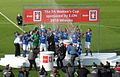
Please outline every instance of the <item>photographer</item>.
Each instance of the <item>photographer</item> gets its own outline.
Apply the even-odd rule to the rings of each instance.
[[[66,52],[66,48],[63,43],[61,43],[57,51],[56,52],[58,58],[57,59],[57,66],[58,68],[62,68],[63,66],[63,62],[62,61],[65,57]],[[59,64],[60,62],[60,66]]]
[[[29,71],[31,70],[33,65],[34,65],[35,70],[37,71],[37,66],[35,61],[36,57],[36,55],[34,49],[30,51],[28,56],[29,64],[30,62]]]
[[[23,18],[19,13],[16,18],[17,22],[18,25],[21,26],[22,26],[23,20]]]

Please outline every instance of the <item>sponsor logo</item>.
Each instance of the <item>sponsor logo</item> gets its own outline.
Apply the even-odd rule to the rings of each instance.
[[[89,21],[97,21],[97,10],[89,10]]]
[[[40,11],[33,11],[33,21],[41,21],[42,17],[42,12]]]
[[[48,63],[48,56],[43,56],[43,63]]]

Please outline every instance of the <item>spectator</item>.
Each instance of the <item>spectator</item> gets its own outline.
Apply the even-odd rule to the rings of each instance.
[[[115,67],[117,67],[120,63],[118,62],[117,61]]]
[[[109,69],[110,69],[110,64],[107,60],[106,62],[106,68]]]
[[[23,20],[22,16],[18,13],[17,18],[16,16],[17,24],[20,26],[22,26]]]
[[[86,54],[85,56],[88,56],[88,53],[89,51],[92,57],[92,51],[90,49],[90,44],[92,35],[92,31],[89,27],[88,30],[85,34],[86,36],[85,46]]]
[[[94,61],[93,63],[93,66],[91,67],[97,67],[97,65]]]
[[[9,65],[6,65],[5,69],[3,71],[3,77],[14,77],[14,72],[13,74],[12,69],[13,68],[9,67]]]
[[[28,56],[29,64],[30,62],[29,71],[32,69],[32,65],[34,65],[35,70],[37,71],[37,66],[35,60],[36,56],[34,52],[32,51],[34,50],[31,50]]]
[[[56,52],[57,54],[57,58],[58,56],[57,61],[57,67],[59,68],[63,68],[63,62],[61,61],[65,58],[66,52],[66,48],[62,42],[60,45],[60,46]],[[60,66],[59,64],[60,62]]]
[[[42,64],[42,67],[39,72],[38,77],[46,77],[47,76],[47,72],[43,66]]]
[[[9,65],[6,65],[5,69],[3,71],[3,77],[5,77],[5,76],[9,70]]]
[[[93,63],[91,74],[92,77],[98,77],[98,71],[97,64]]]
[[[120,77],[120,65],[117,61],[115,69],[115,77]]]
[[[112,69],[111,69],[107,67],[106,66],[107,71],[107,75],[108,77],[112,77]],[[119,75],[119,77],[120,77],[120,76]]]
[[[107,71],[105,68],[101,68],[99,73],[99,77],[107,77],[108,76]]]
[[[109,67],[108,69],[108,66],[104,65],[101,63],[100,62],[100,67],[98,71],[99,77],[112,77],[112,71]]]
[[[104,65],[101,61],[100,64],[100,68],[104,68]]]
[[[24,77],[24,71],[23,67],[21,67],[18,74],[18,77]]]
[[[67,65],[67,67],[63,68],[62,67],[62,71],[66,74],[65,75],[64,77],[74,77],[75,70],[74,66],[73,68],[69,62]]]
[[[50,77],[56,77],[61,75],[59,74],[58,71],[57,67],[54,66],[51,72]]]
[[[23,67],[21,67],[19,71],[18,77],[29,77],[29,72]]]
[[[85,66],[81,65],[82,66],[79,66],[77,71],[78,77],[87,77],[87,76],[90,72]]]

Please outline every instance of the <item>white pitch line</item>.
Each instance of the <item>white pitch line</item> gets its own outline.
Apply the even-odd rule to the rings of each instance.
[[[1,15],[14,25],[16,27],[22,31],[24,32],[25,31],[21,28],[11,20],[5,15],[1,12],[0,11],[0,15]]]

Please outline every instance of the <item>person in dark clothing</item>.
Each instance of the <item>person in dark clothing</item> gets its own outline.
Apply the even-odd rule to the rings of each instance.
[[[108,77],[112,77],[112,69],[108,68],[110,69],[107,69],[107,75]]]
[[[99,77],[112,77],[112,69],[111,69],[106,66],[102,67],[100,67],[98,71],[98,73]]]
[[[51,77],[60,77],[59,71],[55,65],[52,69],[50,76]]]
[[[100,68],[103,68],[104,66],[104,65],[101,61],[100,63]]]
[[[16,18],[17,22],[18,25],[21,26],[22,26],[23,20],[23,18],[19,13]]]
[[[39,48],[33,48],[33,52],[36,59],[37,58],[37,54],[38,55],[40,51]]]
[[[55,51],[55,47],[54,36],[52,33],[49,37],[48,35],[47,42],[48,40],[48,51]]]
[[[97,65],[94,61],[93,63],[93,67],[97,67]]]
[[[79,66],[77,71],[78,77],[87,77],[87,76],[90,72],[85,66],[81,65],[82,66]]]
[[[100,69],[99,70],[99,77],[108,77],[107,70],[104,68]]]
[[[42,67],[38,73],[38,77],[46,77],[47,76],[47,72],[43,66],[42,64]]]
[[[112,69],[110,68],[110,64],[107,60],[106,63],[107,64],[103,67],[106,69],[107,75],[108,77],[112,77]]]
[[[9,68],[10,71],[8,72],[11,72],[11,76],[9,77],[15,77],[15,76],[12,70],[12,67]]]
[[[13,74],[12,69],[13,68],[9,67],[9,63],[8,65],[6,65],[5,69],[3,71],[3,77],[14,77],[14,72]]]
[[[56,45],[55,48],[54,56],[58,55],[57,54],[58,49],[59,51],[59,45]]]
[[[98,68],[96,63],[94,61],[93,64],[91,73],[91,77],[98,77]]]
[[[30,64],[29,71],[32,69],[32,65],[34,65],[35,70],[37,71],[37,66],[35,61],[36,55],[33,50],[31,50],[28,56],[28,59]]]
[[[48,51],[55,51],[55,46],[54,35],[51,30],[51,28],[49,28],[48,31],[48,35],[47,39],[48,43]]]
[[[56,51],[57,55],[57,58],[58,56],[57,61],[57,66],[58,68],[62,68],[63,66],[63,62],[61,61],[65,58],[66,52],[66,48],[63,43],[61,43],[59,48],[57,52]],[[59,64],[60,62],[60,66]]]
[[[62,70],[65,74],[64,77],[74,77],[75,69],[73,66],[72,67],[70,63],[68,63],[66,67],[62,68]]]
[[[19,71],[18,77],[29,77],[29,72],[23,67],[21,67]]]
[[[107,60],[106,63],[106,65],[105,65],[107,69],[110,69],[110,64]]]
[[[24,77],[24,71],[21,69],[19,72],[18,77]]]

